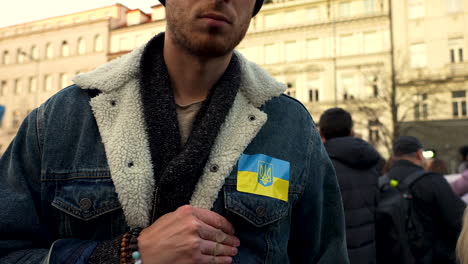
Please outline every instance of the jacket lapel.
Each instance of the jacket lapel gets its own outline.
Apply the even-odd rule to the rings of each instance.
[[[251,104],[248,101],[242,93],[238,93],[224,124],[222,126],[201,177],[196,187],[190,203],[194,206],[207,209],[211,209],[225,180],[229,175],[236,162],[247,146],[260,130],[267,120],[267,115]]]
[[[129,82],[120,89],[109,93],[102,93],[98,96],[92,99],[90,103],[104,144],[112,179],[126,218],[128,225],[132,227],[145,227],[149,225],[149,219],[154,184],[153,171],[149,146],[143,115],[143,112],[137,79]]]

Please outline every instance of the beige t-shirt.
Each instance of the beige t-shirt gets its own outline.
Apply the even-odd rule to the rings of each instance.
[[[176,104],[176,108],[177,116],[179,124],[179,128],[181,136],[181,139],[182,145],[185,145],[189,137],[192,130],[194,120],[202,105],[203,101],[199,102],[197,102],[187,105],[183,106]]]

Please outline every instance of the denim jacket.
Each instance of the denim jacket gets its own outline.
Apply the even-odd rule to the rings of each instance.
[[[119,236],[132,227],[148,227],[149,213],[154,185],[150,155],[142,112],[141,100],[138,90],[138,63],[141,57],[142,47],[89,73],[77,76],[74,80],[75,84],[62,90],[28,115],[0,162],[0,263],[86,263],[99,241],[109,240]],[[284,87],[255,65],[247,61],[238,52],[242,63],[242,78],[240,90],[212,148],[206,167],[192,196],[190,205],[210,209],[226,217],[234,226],[241,242],[238,255],[234,257],[234,263],[326,263],[335,264],[348,263],[345,240],[343,210],[335,173],[309,113],[299,102],[282,94]],[[281,188],[284,197],[280,199],[272,194],[263,194],[241,190],[239,178],[246,169],[260,177],[250,184],[271,185],[280,165],[276,164],[288,164],[286,171],[282,166],[282,180],[288,183]],[[98,89],[101,93],[94,97],[90,96],[90,89]],[[266,166],[263,174],[256,170],[261,162]],[[257,157],[268,157],[269,161],[263,161]]]

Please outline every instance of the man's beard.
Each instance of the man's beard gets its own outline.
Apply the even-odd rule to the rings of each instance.
[[[248,25],[233,25],[233,29],[232,32],[222,32],[222,30],[214,27],[205,32],[202,32],[192,26],[190,22],[186,20],[184,21],[176,16],[176,14],[168,14],[166,22],[167,20],[168,29],[171,31],[173,40],[179,47],[187,51],[191,54],[196,56],[209,58],[225,56],[234,50],[234,49],[244,37],[248,29]]]

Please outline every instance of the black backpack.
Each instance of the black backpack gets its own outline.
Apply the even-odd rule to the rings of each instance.
[[[419,219],[414,210],[413,196],[410,187],[426,173],[424,170],[420,170],[407,176],[400,182],[390,178],[386,175],[379,177],[379,187],[380,195],[378,205],[376,209],[376,241],[378,264],[412,264],[421,260],[420,256],[424,255],[424,250],[427,246],[423,238],[423,227]]]

